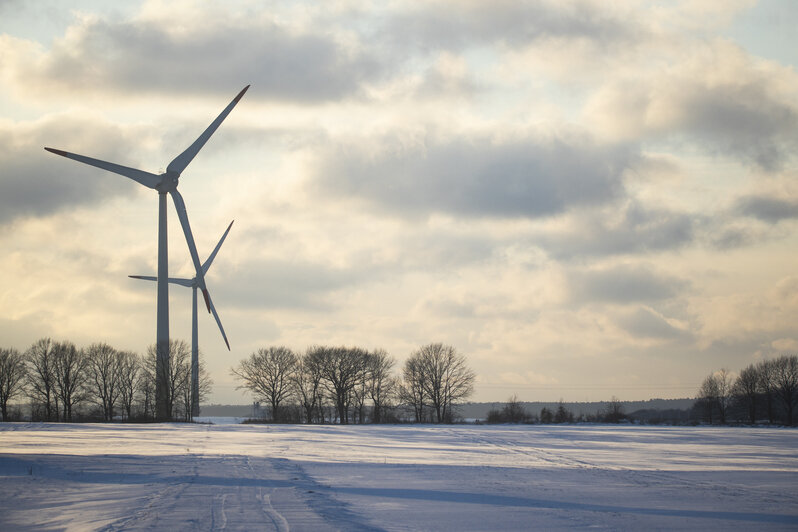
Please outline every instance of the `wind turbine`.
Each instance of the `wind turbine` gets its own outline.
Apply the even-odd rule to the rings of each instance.
[[[56,149],[45,147],[47,151],[127,177],[159,193],[158,256],[157,279],[157,317],[156,340],[157,361],[156,366],[156,419],[163,420],[169,418],[165,380],[169,363],[168,268],[166,193],[171,195],[181,224],[195,269],[197,284],[203,294],[208,312],[211,308],[211,299],[206,286],[204,276],[187,216],[185,203],[177,188],[181,174],[244,95],[250,85],[247,85],[196,140],[184,151],[169,163],[165,172],[160,175]]]
[[[197,304],[197,289],[199,285],[197,276],[191,279],[177,278],[168,277],[168,282],[170,283],[192,288],[192,348],[191,371],[191,419],[199,415],[199,390],[198,367],[198,327]],[[232,226],[233,222],[231,222],[214,249],[210,255],[202,265],[202,275],[207,273],[214,259]],[[223,338],[230,351],[229,343],[217,312],[213,304],[211,302],[210,309],[217,323]],[[157,277],[149,276],[130,275],[129,277],[137,279],[152,281],[157,281]]]

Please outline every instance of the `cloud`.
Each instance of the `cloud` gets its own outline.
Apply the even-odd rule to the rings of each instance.
[[[3,40],[6,75],[30,92],[54,94],[103,92],[130,93],[226,94],[246,83],[254,84],[250,96],[285,101],[309,103],[341,99],[358,94],[362,84],[381,75],[379,64],[364,51],[358,51],[339,42],[328,32],[294,30],[262,17],[237,20],[223,16],[187,31],[172,20],[154,20],[140,19],[116,21],[95,17],[78,20],[61,39],[55,40],[49,49],[33,49],[28,41],[7,37]]]
[[[487,135],[475,135],[444,139],[430,135],[425,141],[406,143],[395,137],[386,137],[373,141],[359,139],[328,148],[317,160],[309,186],[318,196],[356,197],[386,211],[403,214],[427,215],[438,212],[468,217],[535,218],[556,215],[575,207],[603,204],[618,198],[623,192],[622,174],[637,155],[627,146],[597,144],[584,135],[528,136],[518,139],[494,139]]]
[[[24,216],[45,216],[64,209],[94,204],[122,194],[134,194],[139,185],[130,180],[45,152],[43,146],[51,146],[134,167],[140,167],[135,147],[141,144],[141,138],[147,133],[128,130],[103,122],[66,115],[60,115],[36,122],[0,125],[0,165],[3,169],[0,185],[0,225]]]
[[[511,47],[519,47],[540,39],[583,39],[602,44],[624,42],[642,30],[623,13],[605,7],[600,3],[581,2],[576,5],[567,5],[557,2],[524,2],[502,1],[487,3],[477,0],[462,2],[437,1],[414,4],[410,8],[400,9],[389,19],[386,30],[397,46],[415,46],[422,49],[445,49],[457,51],[471,47],[498,43]]]
[[[798,351],[798,341],[794,338],[780,338],[771,342],[772,347],[777,350],[781,352],[794,352]]]
[[[745,216],[750,216],[768,223],[773,224],[777,223],[783,220],[798,218],[798,200],[790,198],[789,199],[766,196],[751,195],[740,198],[736,204],[736,211]]]
[[[257,309],[301,309],[313,311],[329,310],[337,307],[331,296],[336,292],[366,282],[368,278],[361,269],[336,268],[330,265],[297,260],[265,259],[267,260],[252,260],[236,268],[227,268],[225,274],[220,281],[214,283],[213,287],[214,293],[224,293],[225,302],[234,306]]]
[[[640,307],[631,312],[621,315],[617,320],[618,325],[637,338],[642,338],[662,340],[669,340],[686,339],[690,337],[690,334],[682,328],[676,327],[672,324],[662,315],[646,307]]]
[[[620,265],[612,267],[573,271],[569,276],[570,291],[572,300],[583,303],[603,303],[620,304],[646,302],[650,303],[673,298],[679,295],[689,284],[686,280],[658,272],[649,267],[641,265]]]
[[[485,91],[488,87],[473,79],[467,63],[463,57],[454,55],[448,52],[442,52],[437,59],[422,75],[412,96],[417,99],[430,98],[451,98],[459,95],[466,96],[472,96]]]
[[[779,170],[798,148],[798,107],[795,102],[795,87],[798,77],[794,69],[755,58],[734,44],[719,39],[706,43],[695,43],[684,61],[675,57],[662,69],[652,73],[646,65],[641,65],[642,72],[618,73],[591,97],[586,106],[586,115],[599,129],[619,139],[680,140],[698,144],[707,151],[738,159],[770,172]],[[677,50],[659,52],[665,58]]]
[[[576,217],[567,228],[541,232],[532,237],[531,241],[544,248],[557,259],[564,260],[581,257],[652,253],[676,249],[691,244],[695,238],[699,219],[687,213],[660,208],[648,208],[635,201],[630,201],[619,209],[615,207],[597,212],[585,212]]]

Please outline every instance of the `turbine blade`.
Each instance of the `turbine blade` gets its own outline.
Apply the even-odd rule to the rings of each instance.
[[[207,296],[210,309],[216,321],[223,338],[229,351],[231,350],[230,347],[229,342],[226,335],[223,327],[215,307],[210,299],[210,295],[208,293]]]
[[[130,278],[144,280],[153,281],[157,281],[157,277],[153,276],[145,276],[133,275],[129,275]]]
[[[210,312],[210,297],[207,288],[201,288],[202,292],[208,311]]]
[[[190,226],[184,201],[177,188],[170,191],[175,205],[179,220],[181,224],[195,269],[196,281],[198,286],[203,290],[204,295],[206,291],[203,272]],[[209,299],[206,295],[206,305],[210,313]]]
[[[168,280],[169,283],[188,287],[191,288],[195,280],[191,279],[177,278],[173,278],[169,277]],[[129,275],[130,278],[151,281],[157,281],[157,277],[153,276],[149,276]]]
[[[48,147],[44,147],[45,150],[58,155],[109,171],[129,178],[143,185],[153,189],[160,183],[161,177],[155,174],[105,161]]]
[[[179,175],[185,169],[228,115],[243,96],[249,87],[248,84],[232,101],[210,125],[188,148],[174,159],[167,167],[167,172],[175,172]]]
[[[234,220],[233,220],[224,233],[211,254],[202,265],[203,274],[206,274],[225,239],[231,228],[233,224]]]

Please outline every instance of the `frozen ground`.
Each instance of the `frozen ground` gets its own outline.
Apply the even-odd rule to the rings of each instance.
[[[685,529],[702,530],[798,530],[798,431],[785,429],[604,426],[374,426],[129,425],[0,424],[0,530],[403,530],[510,530],[591,528],[621,530]]]

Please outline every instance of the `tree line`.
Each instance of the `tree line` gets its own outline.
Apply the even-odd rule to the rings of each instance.
[[[415,422],[451,423],[456,419],[455,406],[473,393],[475,374],[467,365],[465,357],[453,347],[439,343],[424,345],[410,354],[399,374],[393,374],[397,361],[384,350],[369,351],[358,347],[328,346],[310,346],[302,353],[296,353],[283,345],[259,349],[230,370],[241,383],[240,388],[246,389],[266,405],[266,419],[276,422],[333,423],[343,424],[396,422],[408,417]]]
[[[116,349],[105,343],[94,343],[83,349],[68,341],[58,342],[43,337],[22,353],[12,348],[0,348],[0,411],[3,421],[22,419],[20,408],[11,409],[12,400],[28,399],[30,404],[30,419],[36,421],[75,421],[94,420],[111,421],[117,419],[133,421],[151,421],[155,419],[156,345],[150,346],[145,355]],[[183,340],[171,340],[170,345],[170,365],[164,369],[169,419],[191,420],[191,350]],[[204,399],[211,391],[212,382],[201,360],[199,373],[200,381],[200,399]]]
[[[489,424],[506,423],[541,424],[555,424],[581,422],[619,423],[630,418],[625,414],[622,402],[615,396],[607,403],[603,409],[593,414],[583,414],[576,416],[566,406],[561,398],[555,408],[542,407],[539,414],[528,411],[516,395],[512,395],[501,408],[494,408],[488,411],[485,422]]]
[[[795,423],[795,410],[798,403],[798,355],[784,355],[777,358],[750,364],[735,377],[725,368],[708,375],[702,383],[698,391],[695,408],[705,422],[725,424],[732,422],[743,422],[754,424],[763,421],[773,424],[778,423],[791,426]]]

